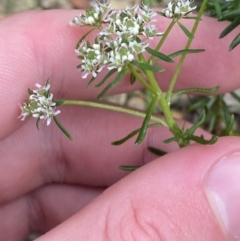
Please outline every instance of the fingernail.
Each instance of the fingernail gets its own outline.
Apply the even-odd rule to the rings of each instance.
[[[209,199],[211,205],[213,209],[223,228],[226,232],[229,237],[229,240],[232,240],[240,238],[240,153],[236,153],[234,154],[223,158],[214,165],[210,170],[207,177],[206,181],[206,185],[207,195]]]

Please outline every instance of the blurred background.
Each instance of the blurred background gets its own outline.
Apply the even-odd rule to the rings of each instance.
[[[24,11],[36,9],[48,9],[65,8],[69,9],[74,8],[84,9],[88,7],[89,3],[89,0],[16,0],[0,0],[0,17],[3,17],[9,14]],[[127,5],[131,6],[135,4],[139,3],[139,0],[112,0],[110,1],[113,7],[119,8],[123,8]],[[159,3],[156,1],[163,1],[161,0],[145,0],[151,5],[156,5]]]

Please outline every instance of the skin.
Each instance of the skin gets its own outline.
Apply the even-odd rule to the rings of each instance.
[[[18,106],[27,96],[27,88],[33,88],[36,83],[43,84],[47,78],[51,78],[51,90],[56,98],[81,99],[94,99],[99,92],[97,88],[86,89],[86,80],[81,80],[81,75],[74,67],[79,63],[74,53],[75,44],[87,29],[75,27],[70,27],[67,23],[79,12],[56,10],[43,12],[31,12],[15,15],[0,21],[0,77],[0,100],[1,104],[0,127],[0,227],[1,239],[11,241],[23,240],[29,232],[35,231],[45,233],[38,241],[85,240],[143,241],[152,240],[191,240],[222,241],[226,240],[226,234],[212,210],[204,190],[204,183],[206,174],[214,163],[223,156],[239,151],[240,139],[233,137],[221,138],[214,146],[203,146],[195,144],[179,150],[175,144],[164,145],[161,141],[171,136],[167,129],[150,130],[143,144],[135,148],[133,139],[118,147],[111,146],[111,142],[124,136],[141,125],[142,119],[114,112],[82,107],[62,107],[59,119],[73,135],[74,142],[69,141],[52,122],[49,128],[44,124],[40,124],[40,132],[35,128],[35,120],[21,122],[18,118],[20,111]],[[197,33],[192,48],[206,48],[205,53],[187,57],[176,88],[221,86],[219,92],[223,93],[240,87],[239,51],[228,52],[228,47],[236,32],[221,40],[217,38],[227,23],[216,23],[215,19],[203,18]],[[186,39],[176,27],[162,50],[167,53],[183,48]],[[160,86],[165,89],[174,69],[174,64],[167,64],[165,72],[158,76]],[[110,93],[128,92],[140,88],[138,84],[131,87],[126,79]],[[146,146],[156,146],[168,152],[166,156],[158,158],[146,150]],[[130,174],[119,170],[117,166],[122,165],[145,165],[140,169]],[[170,22],[166,19],[162,19],[159,23],[160,31],[164,30]],[[200,130],[206,137],[208,134]],[[192,25],[191,21],[185,25]]]

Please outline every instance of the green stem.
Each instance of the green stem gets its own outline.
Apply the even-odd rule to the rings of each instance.
[[[151,85],[155,91],[155,92],[156,93],[152,92],[155,96],[159,96],[159,103],[162,109],[162,111],[165,117],[168,127],[173,134],[177,134],[176,132],[176,128],[178,132],[178,128],[175,127],[177,126],[173,117],[169,106],[161,89],[158,84],[153,72],[146,70],[145,69],[144,73],[148,79],[151,84]],[[145,61],[146,61],[143,54],[139,54],[139,59],[144,62]]]
[[[147,70],[144,70],[143,69],[144,73],[148,79],[154,91],[154,93],[152,90],[152,93],[156,96],[158,96],[162,94],[162,91],[159,86],[152,71]],[[146,60],[143,54],[141,52],[138,56],[140,61],[145,62],[146,62]]]
[[[139,81],[144,87],[152,92],[154,92],[154,90],[145,80],[141,75],[141,74],[138,73],[133,65],[129,63],[128,66],[128,67],[132,73]]]
[[[173,134],[177,135],[176,130],[178,131],[178,130],[177,126],[173,117],[169,106],[157,82],[153,73],[153,72],[147,70],[143,70],[144,75],[145,74],[149,81],[151,85],[149,85],[139,73],[138,73],[133,65],[129,64],[128,66],[131,71],[140,82],[150,91],[151,91],[154,96],[159,96],[159,102],[165,117],[166,121],[163,125],[167,126]],[[139,60],[143,62],[146,62],[146,60],[143,54],[139,54]],[[154,118],[156,117],[151,117],[151,119]]]
[[[157,51],[161,48],[166,39],[173,27],[176,22],[174,18],[168,27],[166,31],[163,35],[161,39],[155,49]],[[153,55],[149,58],[148,62],[152,61],[154,57]]]
[[[64,100],[63,104],[61,105],[72,105],[87,106],[91,107],[98,108],[120,112],[143,118],[145,118],[145,113],[142,113],[138,111],[134,110],[127,109],[122,107],[116,106],[100,103],[92,102],[88,101],[70,100]],[[152,115],[151,120],[161,124],[166,127],[167,127],[167,123],[163,120],[157,117],[153,116]]]
[[[168,103],[167,103],[164,95],[161,95],[159,99],[159,102],[162,109],[162,111],[165,117],[169,130],[175,135],[178,134],[175,131],[175,130],[177,126],[175,121],[173,117],[169,106]]]
[[[180,59],[177,66],[174,74],[169,86],[169,88],[167,92],[166,97],[167,102],[170,102],[170,97],[171,99],[172,92],[176,83],[178,77],[183,65],[184,61],[186,57],[186,54],[183,54]],[[201,17],[205,8],[207,1],[208,0],[204,0],[198,13],[197,18],[197,19],[194,24],[191,32],[193,36],[195,35],[197,28],[201,19]],[[189,38],[186,45],[185,49],[189,49],[193,39],[191,39]]]

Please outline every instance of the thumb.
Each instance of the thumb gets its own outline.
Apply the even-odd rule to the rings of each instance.
[[[240,138],[226,137],[220,139],[215,145],[203,146],[195,144],[164,156],[148,164],[124,178],[109,188],[101,195],[75,215],[48,233],[38,239],[38,241],[62,240],[115,241],[183,241],[209,241],[240,240],[240,183],[238,179],[240,175]]]

